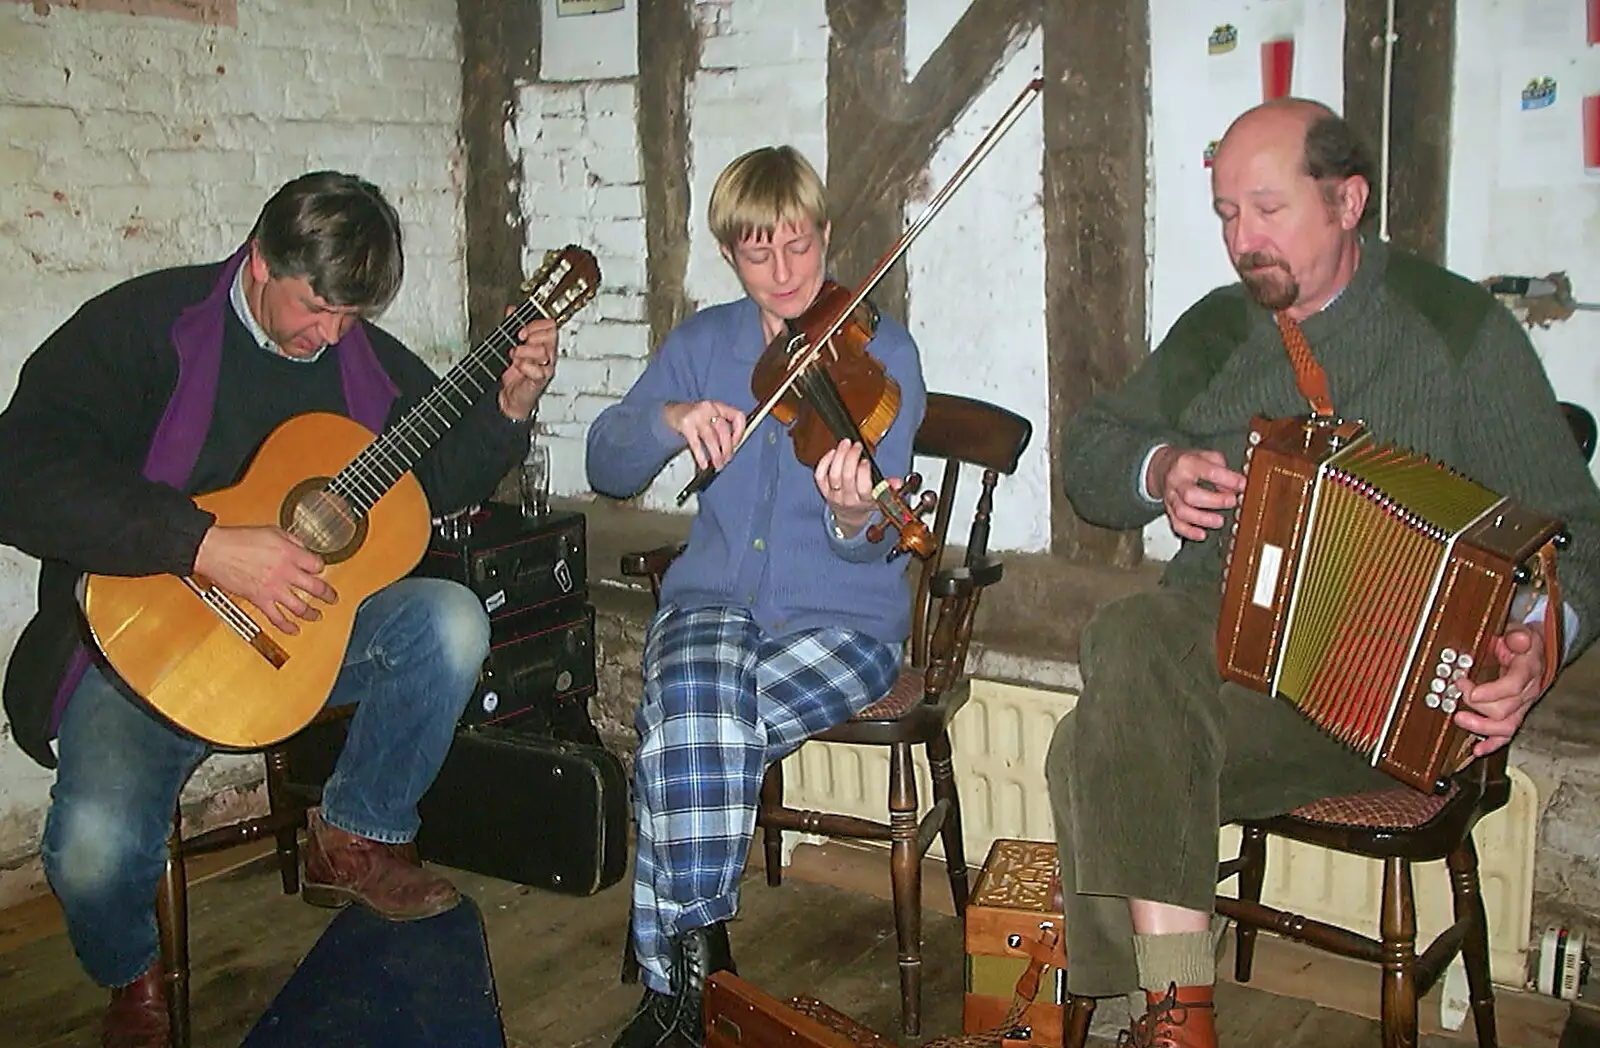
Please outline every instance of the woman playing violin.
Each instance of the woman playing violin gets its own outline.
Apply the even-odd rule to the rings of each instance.
[[[810,467],[798,459],[777,418],[764,416],[744,433],[757,405],[751,374],[764,351],[812,307],[824,285],[829,226],[824,186],[810,164],[792,147],[760,148],[736,159],[719,176],[709,202],[709,228],[745,291],[744,298],[698,311],[670,334],[624,399],[601,414],[589,432],[587,470],[593,489],[618,498],[638,493],[686,446],[698,466],[718,468],[718,479],[702,491],[686,548],[663,578],[660,608],[647,633],[634,792],[638,832],[631,932],[647,991],[637,1013],[615,1046],[700,1045],[700,992],[707,973],[732,966],[725,923],[733,916],[764,769],[812,735],[842,722],[884,695],[895,678],[911,622],[903,564],[887,560],[893,537],[873,540],[874,480],[860,444],[843,439]],[[900,389],[899,411],[873,451],[883,474],[902,475],[910,468],[912,439],[925,411],[925,391],[917,348],[903,325],[884,317],[867,347]]]

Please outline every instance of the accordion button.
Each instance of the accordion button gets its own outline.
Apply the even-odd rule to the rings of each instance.
[[[1435,679],[1449,678],[1452,673],[1451,667],[1447,664],[1442,663],[1435,667]]]
[[[1458,653],[1452,648],[1447,647],[1442,650],[1440,654],[1441,661],[1448,663],[1452,663],[1456,661],[1458,657]]]
[[[1424,701],[1426,706],[1431,709],[1440,707],[1441,699],[1437,694],[1430,692],[1425,696]]]
[[[1465,677],[1467,672],[1466,669],[1460,668],[1459,667],[1451,674],[1450,678],[1453,682],[1459,680]]]
[[[1461,695],[1459,688],[1453,684],[1446,687],[1444,694],[1447,702],[1452,701]]]
[[[1436,677],[1429,683],[1430,693],[1435,695],[1443,692],[1446,687],[1445,681],[1438,677]]]
[[[1455,712],[1457,708],[1457,703],[1455,699],[1451,698],[1445,698],[1441,704],[1441,708],[1444,713],[1450,714]]]
[[[1457,664],[1462,670],[1469,669],[1473,666],[1475,661],[1471,655],[1467,653],[1463,653],[1459,656]]]

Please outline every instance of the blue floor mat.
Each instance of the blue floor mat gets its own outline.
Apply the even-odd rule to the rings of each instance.
[[[480,912],[469,898],[459,906],[436,917],[414,922],[389,922],[356,905],[343,910],[332,922],[244,1040],[242,1048],[367,1048],[419,1048],[448,1045],[452,1048],[504,1048],[505,1043]]]

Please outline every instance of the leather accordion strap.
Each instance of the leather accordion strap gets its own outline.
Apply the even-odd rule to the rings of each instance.
[[[1016,947],[1030,957],[1029,963],[1015,985],[1013,1002],[1002,1022],[993,1029],[978,1033],[938,1037],[923,1044],[921,1048],[995,1048],[1007,1042],[1007,1037],[1020,1021],[1024,1013],[1037,997],[1044,968],[1052,964],[1059,933],[1054,925],[1047,924],[1041,927],[1038,936]]]
[[[1315,359],[1308,342],[1297,322],[1281,311],[1274,314],[1285,347],[1294,370],[1298,388],[1318,417],[1331,417],[1334,412],[1326,374],[1321,366]]]
[[[1540,687],[1541,694],[1549,688],[1560,667],[1563,648],[1564,613],[1558,576],[1555,540],[1545,542],[1537,554],[1538,570],[1545,583],[1547,600],[1543,621],[1543,628],[1545,648],[1545,665]]]

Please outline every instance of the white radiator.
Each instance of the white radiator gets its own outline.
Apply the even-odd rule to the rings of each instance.
[[[955,720],[952,741],[968,863],[980,863],[995,837],[1054,840],[1054,828],[1042,769],[1055,723],[1076,702],[1076,695],[974,679],[970,701]],[[1524,984],[1530,923],[1537,799],[1531,780],[1513,767],[1511,803],[1481,823],[1476,832],[1483,894],[1491,931],[1491,964],[1496,982],[1519,987]],[[1381,895],[1381,863],[1272,838],[1263,902],[1376,936]],[[886,820],[887,748],[809,742],[785,764],[787,804]],[[1420,942],[1450,923],[1452,909],[1447,870],[1441,861],[1414,868]],[[925,762],[918,759],[919,798],[926,807],[931,794]],[[1221,854],[1237,854],[1238,829],[1222,829]]]

